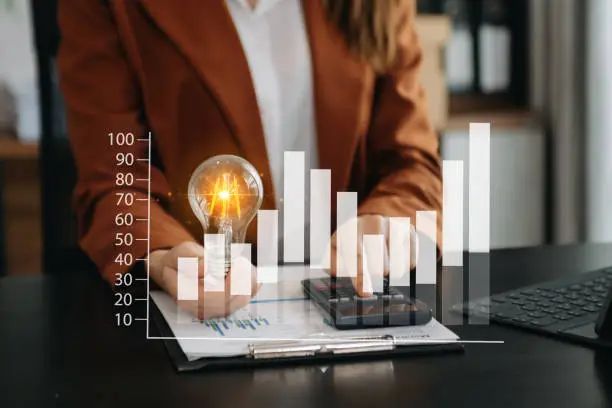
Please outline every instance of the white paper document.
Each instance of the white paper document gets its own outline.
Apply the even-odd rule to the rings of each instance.
[[[387,335],[408,344],[420,345],[430,343],[450,343],[458,341],[458,336],[433,319],[426,325],[418,326],[347,330],[337,330],[326,323],[324,315],[318,310],[314,304],[305,298],[300,285],[300,279],[305,277],[299,267],[284,268],[282,276],[286,279],[276,284],[265,284],[249,305],[228,317],[199,322],[187,312],[179,309],[175,303],[167,294],[157,291],[151,292],[151,297],[161,312],[183,351],[190,361],[205,357],[222,357],[248,355],[250,345],[282,343],[306,344],[347,339],[377,338]],[[287,270],[298,273],[287,274]]]

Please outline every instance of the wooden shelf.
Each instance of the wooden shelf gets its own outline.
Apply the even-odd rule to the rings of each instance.
[[[5,137],[6,135],[0,132],[0,160],[14,160],[37,159],[39,155],[38,143],[25,143],[13,138]]]
[[[468,113],[456,114],[452,114],[446,127],[446,131],[464,131],[468,129],[470,123],[491,123],[496,129],[513,129],[537,126],[541,123],[537,114],[526,109],[492,109],[490,110],[485,110]]]

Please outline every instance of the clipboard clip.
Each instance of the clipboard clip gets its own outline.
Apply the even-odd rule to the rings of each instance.
[[[396,345],[393,337],[385,336],[386,337],[363,339],[340,339],[325,343],[320,342],[314,343],[296,343],[276,344],[272,345],[268,344],[252,345],[249,346],[249,354],[251,358],[260,360],[263,359],[280,359],[296,357],[311,357],[319,355],[335,355],[390,351],[394,350]]]

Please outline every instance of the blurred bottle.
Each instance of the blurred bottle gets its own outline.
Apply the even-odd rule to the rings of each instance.
[[[484,0],[482,3],[482,22],[479,28],[480,55],[479,56],[480,78],[480,88],[482,92],[487,94],[494,93],[501,93],[509,90],[511,83],[511,55],[512,37],[510,25],[508,0]]]
[[[470,24],[470,13],[469,0],[446,0],[443,5],[444,11],[451,19],[453,25],[451,38],[446,49],[446,72],[449,89],[451,93],[464,93],[473,91],[475,79],[474,54],[474,39]]]
[[[0,135],[9,135],[13,136],[16,135],[17,117],[16,101],[13,94],[6,83],[0,82]]]

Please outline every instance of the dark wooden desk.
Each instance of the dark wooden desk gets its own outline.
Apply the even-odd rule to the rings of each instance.
[[[465,354],[356,363],[333,364],[328,367],[308,366],[281,367],[256,370],[249,369],[180,375],[173,372],[162,342],[145,340],[142,325],[120,330],[113,326],[111,293],[94,273],[83,273],[75,275],[48,275],[44,277],[0,279],[0,407],[188,407],[239,407],[254,406],[277,407],[458,407],[599,407],[612,405],[612,355],[558,341],[497,326],[482,327],[466,326],[453,328],[465,339],[503,339],[504,345],[467,345]],[[563,275],[612,264],[612,246],[578,246],[494,252],[491,259],[493,292],[497,292]]]

